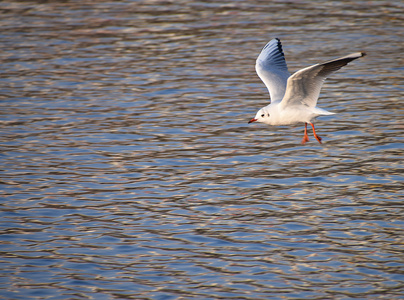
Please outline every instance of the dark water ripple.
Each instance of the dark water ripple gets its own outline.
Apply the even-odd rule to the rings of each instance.
[[[342,1],[290,2],[235,1],[225,2],[195,1],[89,1],[47,2],[8,1],[0,3],[0,34],[1,176],[1,253],[0,296],[5,299],[403,299],[403,291],[403,115],[401,106],[403,61],[402,5],[397,2]],[[318,120],[317,128],[325,143],[320,146],[313,139],[304,146],[300,145],[303,126],[278,127],[250,126],[245,123],[259,108],[268,102],[265,88],[255,74],[254,61],[261,48],[271,37],[283,39],[285,53],[291,70],[356,51],[366,51],[368,56],[351,64],[325,83],[319,106],[339,114]]]

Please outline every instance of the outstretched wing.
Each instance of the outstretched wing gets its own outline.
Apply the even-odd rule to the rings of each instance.
[[[270,94],[271,102],[281,101],[284,96],[286,90],[287,80],[290,75],[287,66],[282,48],[281,42],[277,37],[268,42],[262,50],[256,61],[255,69],[258,75],[266,86]]]
[[[349,55],[305,68],[298,71],[288,78],[287,86],[285,95],[281,103],[282,107],[297,105],[305,105],[309,107],[315,107],[324,81],[330,74],[338,70],[352,61],[366,55],[364,52],[357,52]]]

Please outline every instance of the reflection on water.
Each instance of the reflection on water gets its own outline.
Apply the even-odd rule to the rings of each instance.
[[[2,2],[0,71],[2,175],[2,250],[1,295],[8,299],[315,299],[399,299],[403,297],[402,254],[402,160],[403,132],[401,102],[402,95],[402,4],[384,1],[266,2],[259,1],[237,2],[160,1],[130,2],[22,2]],[[326,82],[320,98],[320,106],[338,114],[318,120],[317,128],[325,143],[321,146],[313,139],[303,147],[300,143],[303,126],[273,127],[246,124],[257,109],[267,103],[266,89],[255,74],[253,62],[264,44],[273,37],[282,38],[290,71],[325,60],[357,51],[367,51],[368,56],[342,70]]]

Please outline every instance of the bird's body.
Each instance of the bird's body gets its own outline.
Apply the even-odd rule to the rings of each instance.
[[[333,113],[317,107],[299,106],[289,106],[283,107],[280,101],[276,102],[273,102],[267,106],[261,109],[261,114],[255,117],[262,119],[261,123],[262,122],[269,125],[279,126],[282,125],[290,125],[298,123],[309,123],[318,116],[323,115],[331,115],[335,113]],[[266,118],[261,115],[267,116],[270,116]]]
[[[302,143],[308,142],[307,129],[307,124],[312,125],[314,137],[321,143],[321,138],[316,134],[312,120],[321,115],[329,115],[334,114],[316,106],[322,85],[325,79],[331,74],[347,64],[351,61],[365,55],[363,52],[358,52],[336,59],[324,63],[318,64],[302,69],[291,75],[288,70],[281,44],[280,39],[273,39],[264,47],[257,59],[256,64],[256,70],[258,75],[267,87],[271,98],[271,103],[259,110],[254,118],[248,122],[260,122],[271,125],[287,125],[299,123],[305,123],[305,133]]]

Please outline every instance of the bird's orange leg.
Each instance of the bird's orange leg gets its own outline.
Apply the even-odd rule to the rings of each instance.
[[[314,124],[310,123],[312,127],[313,131],[313,134],[314,136],[320,144],[322,144],[321,140],[323,139],[317,135],[315,131]],[[307,122],[306,125],[307,127]]]
[[[309,141],[309,139],[307,133],[307,123],[305,123],[305,127],[304,136],[301,143],[304,145],[305,143]]]

